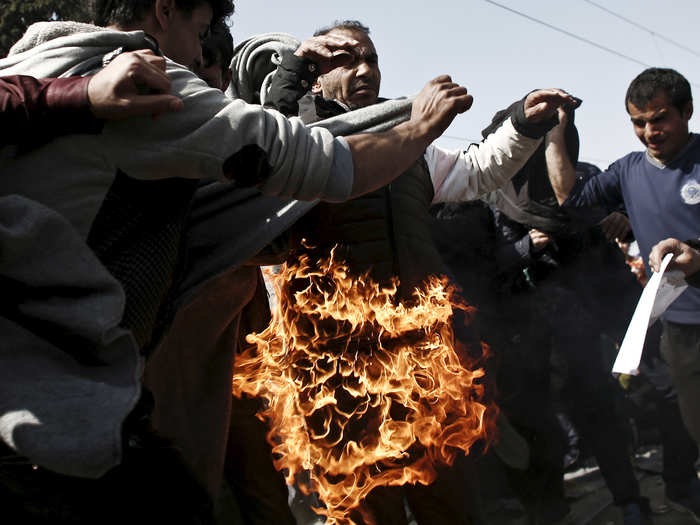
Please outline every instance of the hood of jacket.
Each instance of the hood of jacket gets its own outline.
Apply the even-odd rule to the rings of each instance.
[[[24,36],[12,47],[8,56],[0,61],[0,75],[29,74],[38,78],[55,77],[66,77],[87,74],[101,67],[104,55],[120,47],[126,50],[133,50],[153,47],[153,41],[142,31],[122,32],[82,23],[56,21],[58,22],[39,22],[30,26]]]

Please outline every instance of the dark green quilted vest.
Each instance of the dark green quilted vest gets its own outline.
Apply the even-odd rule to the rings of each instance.
[[[376,191],[344,203],[336,204],[321,203],[298,223],[297,235],[306,239],[317,248],[313,250],[303,250],[314,256],[325,256],[333,245],[338,244],[338,258],[344,259],[355,273],[360,274],[368,271],[375,280],[385,283],[395,276],[400,278],[400,292],[403,297],[410,296],[414,288],[424,282],[428,275],[445,273],[440,255],[434,245],[429,227],[430,219],[428,212],[434,193],[433,187],[427,165],[422,158],[389,185]]]

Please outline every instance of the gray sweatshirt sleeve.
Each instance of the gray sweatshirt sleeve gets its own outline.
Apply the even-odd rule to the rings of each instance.
[[[352,185],[352,157],[346,154],[334,162],[336,148],[347,149],[347,144],[342,144],[323,128],[308,129],[298,118],[288,119],[278,112],[227,98],[218,90],[210,88],[187,69],[168,61],[166,70],[172,81],[172,92],[182,98],[185,108],[179,112],[161,115],[158,119],[146,118],[112,122],[105,126],[103,137],[109,141],[105,153],[114,165],[134,178],[153,179],[170,177],[230,179],[240,185],[251,180],[267,194],[291,197],[301,200],[344,200]],[[256,164],[231,162],[245,148],[245,152],[256,151]],[[233,164],[238,170],[224,169]],[[251,169],[260,172],[251,175]]]

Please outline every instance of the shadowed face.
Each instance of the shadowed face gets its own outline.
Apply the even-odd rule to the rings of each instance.
[[[203,3],[194,8],[191,13],[186,13],[175,7],[174,2],[167,16],[167,25],[162,34],[158,38],[161,49],[168,58],[186,67],[190,67],[197,63],[202,63],[202,52],[201,41],[207,36],[213,16],[213,10],[207,3]]]
[[[313,88],[314,93],[322,94],[324,98],[333,99],[342,103],[353,109],[364,107],[376,103],[379,92],[381,77],[376,50],[370,38],[362,31],[343,29],[334,29],[328,34],[335,34],[352,37],[358,41],[359,45],[354,48],[353,60],[346,65],[335,69],[319,77]]]
[[[646,147],[650,155],[660,161],[666,163],[674,159],[688,142],[689,138],[688,122],[692,114],[692,103],[688,103],[682,112],[672,104],[669,96],[664,91],[660,91],[643,107],[638,107],[628,101],[627,108],[635,133],[640,140]]]

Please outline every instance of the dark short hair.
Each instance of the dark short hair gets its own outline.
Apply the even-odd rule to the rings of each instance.
[[[228,27],[223,20],[220,20],[212,25],[210,33],[202,43],[202,54],[205,67],[210,67],[217,62],[224,71],[230,68],[233,57],[234,49],[232,36]]]
[[[126,27],[141,20],[155,4],[155,0],[95,0],[95,23],[101,26],[116,25]],[[213,14],[212,22],[214,23],[231,15],[234,10],[233,0],[175,0],[176,5],[179,9],[188,14],[201,5],[207,4],[212,8]]]
[[[325,27],[321,28],[314,32],[313,36],[319,36],[327,34],[333,30],[340,29],[363,32],[366,36],[370,34],[370,31],[369,27],[356,20],[343,20],[341,21],[335,20],[332,25]]]
[[[631,83],[628,88],[625,98],[625,107],[628,111],[628,103],[632,103],[636,107],[641,108],[645,107],[651,100],[661,92],[666,93],[675,107],[682,112],[689,102],[692,102],[692,97],[690,84],[685,77],[673,69],[663,68],[648,68],[638,75]]]

